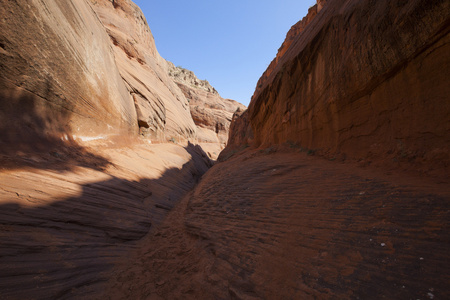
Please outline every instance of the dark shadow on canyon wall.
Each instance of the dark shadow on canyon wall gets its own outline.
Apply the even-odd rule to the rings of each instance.
[[[211,166],[209,161],[199,147],[190,144],[185,148],[193,158],[180,169],[169,169],[158,179],[143,179],[139,181],[132,181],[116,178],[110,180],[86,184],[82,188],[81,196],[64,199],[56,199],[54,203],[33,208],[20,206],[13,199],[10,203],[0,205],[0,294],[2,299],[28,299],[85,298],[101,290],[101,285],[108,277],[108,270],[134,246],[136,242],[147,234],[151,228],[158,224],[184,195],[193,188],[202,175]]]
[[[60,100],[60,106],[54,104],[46,99],[55,98],[51,83],[51,79],[47,79],[44,85],[36,88],[36,92],[30,92],[0,77],[0,164],[3,169],[16,169],[24,167],[30,167],[39,169],[68,170],[76,166],[81,166],[101,170],[109,164],[108,160],[90,152],[71,139],[66,133],[70,132],[69,127],[70,118],[73,113],[68,101]]]

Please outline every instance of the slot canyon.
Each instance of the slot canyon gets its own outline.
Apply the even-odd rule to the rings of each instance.
[[[234,100],[223,98],[207,80],[201,80],[191,71],[166,60],[159,53],[152,33],[142,10],[130,0],[0,0],[0,299],[450,299],[450,0],[319,0],[289,31],[276,56],[259,79],[248,107]]]

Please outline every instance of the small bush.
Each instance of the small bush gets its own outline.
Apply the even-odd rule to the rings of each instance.
[[[301,148],[297,143],[290,140],[289,139],[286,143],[290,148],[295,149],[300,149],[298,148],[302,149]]]

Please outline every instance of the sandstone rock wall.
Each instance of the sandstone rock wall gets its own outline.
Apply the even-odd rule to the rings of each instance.
[[[169,75],[178,83],[198,89],[201,89],[214,94],[218,95],[218,93],[212,85],[206,80],[202,80],[198,79],[196,75],[191,71],[186,69],[179,66],[175,66],[172,62],[168,62],[169,68]]]
[[[169,66],[169,74],[177,84],[184,94],[189,103],[191,115],[197,127],[197,139],[205,149],[211,158],[216,159],[221,150],[225,147],[228,139],[230,125],[233,115],[237,111],[243,111],[247,108],[238,102],[230,99],[224,99],[219,94],[206,80],[200,80],[193,72],[183,68],[174,66],[171,62],[168,62]]]
[[[93,7],[107,31],[112,43],[115,57],[119,72],[132,96],[136,109],[138,122],[141,134],[157,140],[192,138],[196,136],[196,127],[190,115],[189,104],[181,91],[168,75],[168,64],[157,51],[153,37],[146,20],[139,7],[129,0],[121,0],[115,1],[114,6],[110,0],[91,0]]]
[[[20,1],[5,1],[0,8],[2,27],[0,35],[0,135],[3,148],[19,144],[58,142],[62,140],[106,138],[113,135],[137,135],[138,132],[153,140],[162,141],[195,138],[196,127],[191,117],[188,103],[182,92],[169,76],[167,63],[157,52],[153,37],[143,14],[133,2],[126,0],[111,1],[107,0],[61,2],[49,0],[34,2]]]
[[[260,88],[264,85],[270,76],[277,66],[280,59],[284,56],[286,52],[294,41],[299,38],[300,35],[316,16],[326,3],[326,0],[320,0],[317,4],[310,7],[306,16],[301,20],[297,23],[291,27],[286,36],[285,40],[279,49],[277,55],[272,61],[267,69],[258,81],[255,94],[256,93],[260,92]]]
[[[64,133],[87,136],[104,135],[123,132],[136,133],[136,112],[131,98],[118,71],[110,44],[110,40],[98,18],[86,1],[25,1],[2,1],[0,8],[1,23],[0,40],[0,126],[1,142],[8,144],[16,143],[20,140],[30,140],[46,136],[60,136]]]
[[[332,158],[351,158],[369,161],[388,158],[388,163],[403,161],[421,168],[449,167],[450,124],[449,79],[450,52],[449,41],[450,5],[448,1],[435,1],[413,0],[408,2],[400,1],[332,1],[325,4],[320,12],[311,9],[309,14],[316,14],[305,28],[289,43],[290,38],[280,50],[282,54],[263,76],[249,106],[248,123],[254,135],[254,139],[247,139],[253,146],[261,147],[288,142],[304,148],[315,150]],[[241,127],[237,130],[243,135],[249,128]]]

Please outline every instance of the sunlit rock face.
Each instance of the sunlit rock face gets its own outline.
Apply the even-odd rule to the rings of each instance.
[[[41,136],[58,136],[66,133],[90,136],[123,133],[136,134],[136,113],[132,98],[121,77],[115,61],[115,56],[110,46],[111,42],[102,24],[88,2],[84,1],[44,1],[35,2],[23,1],[5,1],[0,8],[1,21],[0,44],[0,90],[1,96],[0,107],[0,129],[3,142],[16,142],[21,139],[35,139]]]
[[[196,137],[196,127],[191,117],[188,103],[182,92],[168,75],[167,62],[158,55],[150,29],[140,9],[130,1],[93,1],[70,1],[64,4],[48,1],[29,3],[25,1],[5,2],[0,9],[3,18],[0,36],[0,74],[2,118],[0,128],[7,141],[67,136],[73,139],[103,137],[113,135],[142,135],[157,141],[165,141],[172,138],[179,140]]]
[[[1,1],[0,10],[0,299],[92,298],[103,292],[100,286],[111,276],[107,272],[131,250],[139,240],[162,221],[168,213],[194,186],[212,164],[201,148],[188,143],[183,146],[170,143],[149,145],[148,140],[165,141],[172,138],[179,140],[196,138],[196,127],[191,116],[188,103],[182,92],[168,75],[167,64],[158,54],[149,28],[139,8],[130,1],[70,1]],[[137,139],[139,133],[146,138]]]
[[[246,107],[234,100],[222,98],[216,90],[210,85],[208,81],[198,79],[196,75],[191,71],[175,65],[168,61],[169,67],[169,76],[172,77],[184,94],[189,103],[191,115],[197,127],[197,140],[202,146],[211,158],[216,159],[221,151],[225,146],[228,139],[230,125],[233,115],[237,111],[244,111]]]
[[[331,158],[352,158],[368,162],[379,161],[389,165],[393,162],[404,162],[415,168],[432,171],[449,165],[449,144],[448,133],[450,129],[448,97],[450,90],[447,79],[450,75],[449,68],[442,67],[449,65],[448,1],[427,1],[415,0],[406,2],[398,1],[333,1],[326,3],[321,2],[310,9],[308,15],[300,22],[293,26],[275,59],[261,78],[249,106],[248,126],[238,129],[244,137],[244,131],[252,132],[247,142],[257,147],[288,142],[327,155]],[[240,134],[232,133],[230,137]]]
[[[105,27],[110,39],[118,70],[132,98],[136,110],[138,126],[141,134],[155,140],[161,141],[194,138],[196,134],[196,128],[190,114],[188,102],[178,87],[168,75],[168,63],[158,54],[152,34],[146,20],[139,7],[129,0],[115,1],[114,6],[110,0],[91,1],[91,4]]]

